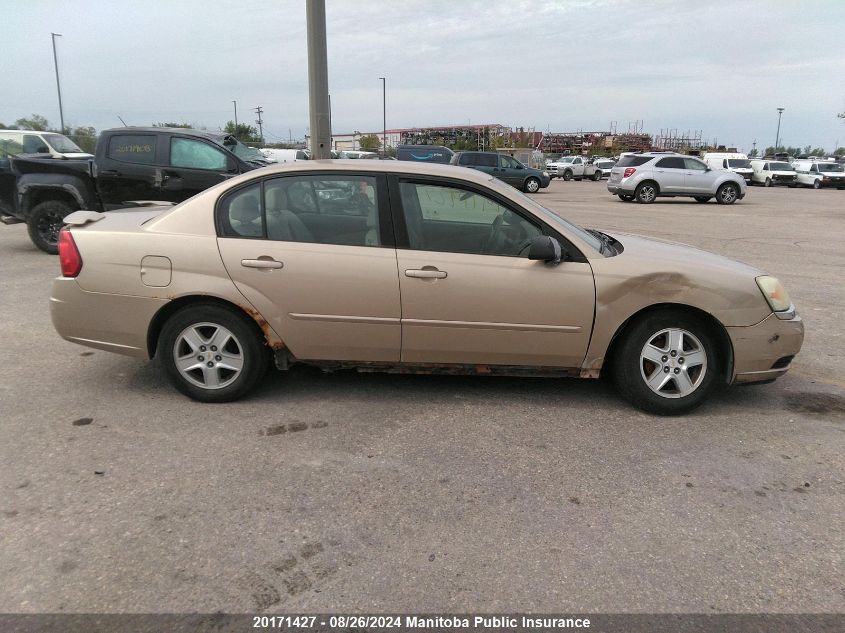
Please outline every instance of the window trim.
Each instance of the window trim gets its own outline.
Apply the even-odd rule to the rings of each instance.
[[[403,250],[411,250],[401,199],[400,182],[433,186],[442,186],[468,190],[487,197],[524,219],[540,226],[544,235],[548,235],[558,240],[569,255],[566,261],[581,263],[589,262],[582,251],[550,224],[497,192],[473,183],[447,177],[397,173],[388,173],[390,204],[393,215],[396,249]],[[420,251],[418,252],[447,253],[486,257],[514,257],[512,256],[490,255],[478,253],[467,253],[452,251]],[[522,256],[515,259],[524,259]]]
[[[316,244],[322,246],[342,246],[358,248],[395,248],[395,235],[390,208],[390,200],[388,190],[389,185],[385,172],[366,171],[308,170],[294,173],[285,172],[262,175],[251,179],[219,195],[214,204],[214,222],[217,239],[261,239],[271,242],[282,242],[282,240],[270,240],[267,236],[267,225],[265,211],[265,183],[270,180],[275,180],[285,178],[312,177],[348,177],[352,180],[356,177],[364,177],[375,178],[378,209],[380,246],[354,245],[348,245],[317,242],[295,242],[300,243]],[[223,234],[222,205],[223,200],[236,192],[255,184],[260,182],[261,190],[260,202],[264,235],[260,237],[256,236],[251,237]]]

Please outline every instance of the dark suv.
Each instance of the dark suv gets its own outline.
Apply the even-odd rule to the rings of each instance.
[[[542,171],[526,166],[519,161],[510,156],[493,152],[466,151],[456,153],[450,164],[476,169],[489,174],[523,191],[530,193],[536,193],[539,189],[548,187],[552,179],[547,171]]]

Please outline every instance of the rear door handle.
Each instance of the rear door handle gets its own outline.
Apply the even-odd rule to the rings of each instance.
[[[242,266],[250,268],[263,269],[280,269],[284,266],[283,262],[278,261],[263,255],[261,258],[255,259],[243,259],[241,262]]]
[[[447,272],[434,269],[409,269],[405,271],[405,275],[412,278],[435,279],[443,279],[447,277]]]
[[[118,170],[112,169],[101,169],[103,170],[99,170],[98,175],[111,176],[120,176],[120,172]]]

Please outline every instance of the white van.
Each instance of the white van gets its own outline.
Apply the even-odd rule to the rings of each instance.
[[[379,153],[370,151],[356,150],[346,150],[341,153],[340,158],[351,159],[357,159],[364,158],[377,157]]]
[[[747,182],[751,182],[753,171],[749,160],[746,154],[738,153],[705,153],[701,159],[712,169],[722,169],[734,172],[743,177]]]
[[[750,161],[753,172],[751,180],[752,184],[759,184],[768,187],[776,185],[785,185],[791,188],[796,186],[797,182],[797,176],[793,166],[787,162],[765,159],[753,159]]]
[[[277,163],[282,163],[295,162],[309,160],[309,157],[306,151],[301,149],[281,149],[261,148],[259,150],[267,160]]]
[[[828,161],[818,161],[804,160],[798,159],[792,165],[796,172],[798,184],[816,189],[823,188],[830,188],[834,187],[841,190],[845,189],[845,166],[836,162]]]
[[[85,152],[67,137],[59,133],[27,130],[0,130],[0,152],[13,155],[22,154],[48,154],[54,158],[83,159],[93,158],[92,154]]]

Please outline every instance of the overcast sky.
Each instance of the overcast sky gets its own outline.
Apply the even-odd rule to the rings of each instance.
[[[835,117],[845,109],[845,0],[567,0],[534,2],[511,0],[327,0],[329,82],[334,133],[382,129],[381,76],[387,76],[387,127],[408,127],[465,123],[498,123],[546,131],[607,130],[613,120],[620,132],[639,119],[650,134],[668,128],[703,131],[703,137],[749,150],[755,138],[759,148],[774,144],[778,106],[785,107],[780,135],[785,145],[845,146],[845,120]],[[0,39],[0,121],[7,124],[34,112],[59,125],[50,32],[62,33],[57,43],[66,125],[92,125],[99,130],[120,125],[118,114],[130,125],[183,120],[215,130],[233,118],[232,100],[237,98],[239,120],[255,120],[249,109],[263,105],[267,140],[302,137],[308,125],[307,59],[305,33],[305,0],[175,0],[115,1],[0,0],[3,27]]]

